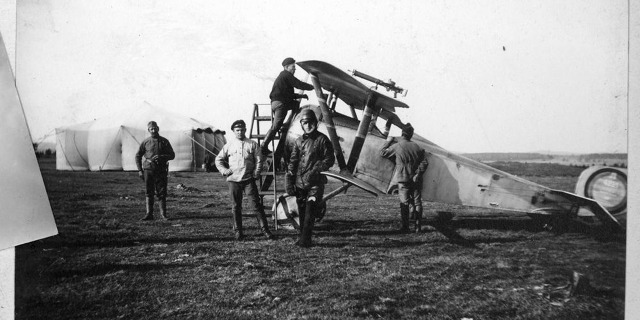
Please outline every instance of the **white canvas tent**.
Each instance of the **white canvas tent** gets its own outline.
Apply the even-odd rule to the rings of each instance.
[[[97,171],[115,170],[136,171],[135,156],[141,142],[150,135],[147,130],[147,123],[152,120],[157,122],[160,129],[160,135],[168,139],[172,145],[176,155],[175,159],[169,162],[169,171],[194,171],[202,166],[206,154],[211,151],[215,156],[226,142],[224,132],[208,124],[152,106],[146,102],[133,110],[127,110],[118,114],[88,122],[60,128],[56,128],[56,170],[63,170],[80,171],[84,170]]]

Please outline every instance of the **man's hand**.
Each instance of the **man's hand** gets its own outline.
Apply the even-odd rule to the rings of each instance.
[[[144,182],[144,175],[143,171],[138,171],[138,175]]]
[[[382,149],[386,149],[390,147],[392,144],[397,143],[397,139],[395,137],[391,136],[389,136],[386,140],[384,144],[383,145]]]
[[[230,169],[225,169],[222,173],[225,177],[229,176],[234,172]]]
[[[295,189],[293,185],[291,183],[287,182],[286,183],[286,194],[291,195],[291,196],[295,194]]]
[[[153,161],[156,162],[159,160],[159,155],[155,155],[151,157],[152,162]]]

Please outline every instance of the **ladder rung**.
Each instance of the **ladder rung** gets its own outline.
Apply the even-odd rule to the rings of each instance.
[[[257,116],[253,119],[260,121],[271,121],[272,119],[272,117],[270,116]]]
[[[261,175],[264,176],[272,176],[274,175],[273,172],[269,171],[267,172],[261,172]]]
[[[248,137],[251,139],[255,139],[253,138],[260,139],[264,139],[266,136],[266,134],[252,134]],[[280,139],[280,135],[278,134],[276,134],[273,139],[275,141],[279,140]]]

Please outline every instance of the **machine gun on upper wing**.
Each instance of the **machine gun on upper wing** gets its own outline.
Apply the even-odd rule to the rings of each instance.
[[[397,98],[397,93],[402,94],[403,97],[407,95],[408,90],[398,87],[395,82],[390,79],[386,82],[358,71],[354,69],[352,72],[353,76],[359,77],[372,82],[376,84],[376,91],[378,85],[385,87],[389,91],[394,91],[394,98]]]

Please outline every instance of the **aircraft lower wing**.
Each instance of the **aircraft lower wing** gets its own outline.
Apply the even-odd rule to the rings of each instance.
[[[328,171],[322,171],[321,174],[337,179],[343,182],[348,184],[353,185],[375,196],[379,195],[378,194],[377,189],[370,184],[360,179],[356,178],[349,174],[345,174],[332,172]]]
[[[295,196],[283,195],[277,199],[275,207],[277,225],[289,229],[300,229],[300,209]],[[322,219],[326,210],[326,201],[327,201],[336,195],[344,191],[349,187],[353,185],[375,196],[379,195],[375,188],[368,183],[360,179],[354,177],[348,174],[337,173],[328,171],[325,171],[320,173],[322,174],[337,179],[343,182],[345,185],[327,194],[325,194],[320,204],[321,209],[317,218],[318,220]]]

